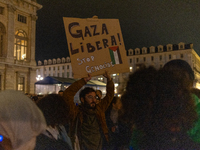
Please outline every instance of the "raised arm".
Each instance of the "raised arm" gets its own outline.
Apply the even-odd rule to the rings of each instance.
[[[103,98],[99,104],[99,105],[103,111],[106,111],[110,104],[114,96],[114,84],[111,77],[110,78],[110,73],[109,75],[108,71],[104,71],[106,72],[102,75],[106,78],[107,78],[106,92],[106,96]]]
[[[73,118],[78,112],[78,108],[75,104],[74,101],[74,97],[79,90],[91,79],[91,75],[89,74],[88,73],[88,77],[83,78],[77,81],[76,81],[72,84],[64,91],[63,96],[65,100],[65,101],[69,107],[69,116]]]

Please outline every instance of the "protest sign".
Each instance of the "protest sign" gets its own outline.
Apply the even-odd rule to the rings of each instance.
[[[118,19],[107,19],[89,18],[85,19],[77,18],[73,18],[63,17],[68,45],[71,61],[72,69],[74,74],[74,78],[79,78],[86,77],[89,72],[93,76],[102,75],[107,69],[111,74],[116,73],[129,72],[128,62],[127,59],[126,52],[121,31],[119,21]]]

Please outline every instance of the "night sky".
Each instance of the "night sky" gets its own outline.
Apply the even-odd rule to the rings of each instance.
[[[154,46],[170,44],[177,44],[181,42],[187,43],[193,43],[195,51],[200,55],[200,5],[200,0],[38,0],[36,1],[44,7],[37,12],[38,16],[36,27],[36,61],[41,60],[48,59],[65,57],[69,56],[67,43],[63,21],[63,17],[91,18],[95,15],[97,15],[99,19],[110,18],[119,19],[126,50],[138,48]]]

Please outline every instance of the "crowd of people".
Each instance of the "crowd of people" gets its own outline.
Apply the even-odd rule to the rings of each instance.
[[[91,74],[71,84],[67,89],[56,94],[51,94],[39,99],[27,96],[20,92],[12,90],[0,91],[0,150],[95,150],[200,150],[200,90],[193,87],[195,78],[193,70],[187,62],[183,60],[176,59],[166,63],[164,67],[158,70],[153,67],[143,67],[130,74],[125,90],[121,97],[114,96],[114,84],[108,70],[102,75],[107,78],[106,91],[106,95],[102,98],[102,92],[89,87],[83,87],[91,78]],[[80,104],[74,104],[74,97],[80,90]]]

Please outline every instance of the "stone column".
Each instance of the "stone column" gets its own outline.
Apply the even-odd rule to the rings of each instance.
[[[13,6],[9,4],[7,5],[8,11],[8,28],[7,33],[8,37],[7,48],[6,58],[6,62],[9,62],[14,63],[14,47],[15,31],[14,26],[15,14],[14,16],[16,8]]]
[[[36,75],[36,68],[29,68],[29,75],[28,80],[29,78],[28,82],[29,86],[28,84],[29,90],[27,92],[31,94],[35,94],[35,89]]]
[[[13,67],[9,65],[5,65],[5,73],[4,78],[5,76],[4,81],[4,85],[5,83],[4,87],[5,85],[4,89],[15,89],[16,91],[16,86],[15,88],[16,84],[16,78],[15,73]]]
[[[69,78],[73,78],[72,73],[72,67],[73,66],[69,65]]]
[[[37,16],[35,15],[31,15],[31,24],[30,31],[31,29],[30,33],[31,33],[29,37],[30,37],[30,56],[29,54],[30,58],[30,64],[36,66],[35,55],[35,45],[36,31],[36,24]]]

